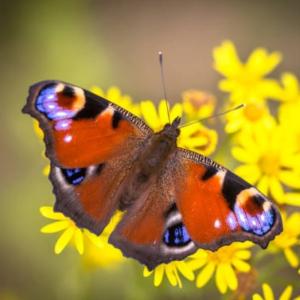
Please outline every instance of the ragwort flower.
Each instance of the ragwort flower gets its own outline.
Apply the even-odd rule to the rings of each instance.
[[[140,112],[139,105],[133,102],[131,97],[130,96],[126,94],[122,94],[121,90],[118,87],[114,86],[110,87],[105,93],[104,90],[97,86],[92,86],[91,91],[97,95],[101,96],[118,105],[132,113],[137,116],[140,116]]]
[[[265,282],[262,286],[263,294],[263,296],[262,296],[257,293],[256,293],[252,296],[252,300],[275,300],[274,294],[270,286],[266,283]],[[279,300],[300,300],[300,296],[293,298],[291,298],[292,296],[293,289],[291,285],[288,285],[281,294],[278,299]]]
[[[227,78],[220,81],[219,87],[222,91],[230,93],[230,99],[234,102],[246,102],[253,100],[264,100],[267,98],[278,94],[279,86],[277,82],[273,79],[265,78],[268,74],[274,70],[281,60],[281,55],[277,52],[268,53],[265,48],[258,48],[251,53],[246,63],[241,62],[234,45],[231,41],[224,41],[219,47],[215,48],[213,52],[215,69]]]
[[[215,150],[217,142],[217,134],[215,130],[209,129],[199,123],[196,123],[190,126],[183,127],[177,141],[177,146],[184,148],[206,155],[211,154]],[[162,129],[165,124],[169,123],[165,100],[161,100],[158,106],[158,110],[156,110],[155,106],[152,101],[148,100],[141,102],[141,114],[145,121],[154,131],[158,131]],[[171,122],[177,117],[182,117],[183,111],[183,107],[181,103],[176,103],[170,110],[170,116]]]
[[[285,212],[281,213],[283,224],[283,232],[279,235],[271,242],[269,250],[274,253],[278,253],[279,251],[283,251],[284,255],[291,267],[296,268],[299,266],[299,259],[297,255],[294,250],[294,247],[300,246],[300,212],[295,212],[291,214],[288,218]]]
[[[83,236],[85,231],[81,230],[82,229],[77,228],[76,224],[69,218],[63,215],[62,213],[54,212],[52,206],[44,206],[40,208],[40,213],[45,217],[52,220],[56,221],[47,225],[46,225],[41,228],[41,232],[46,234],[55,233],[63,231],[63,232],[58,239],[55,244],[54,251],[56,254],[60,254],[71,241],[72,239],[79,254],[83,254],[84,250],[84,245]]]
[[[125,259],[120,250],[111,245],[108,241],[109,237],[116,226],[119,222],[121,218],[122,213],[118,211],[112,218],[109,223],[99,237],[91,233],[92,237],[92,242],[90,242],[91,237],[87,241],[86,246],[83,257],[84,262],[86,266],[90,268],[101,267],[109,267],[118,265],[126,260]]]
[[[215,280],[217,288],[222,294],[226,293],[228,289],[232,290],[236,290],[238,286],[237,272],[249,272],[251,268],[247,261],[251,256],[251,252],[249,248],[252,247],[252,243],[248,242],[240,243],[241,242],[236,242],[230,245],[222,247],[214,252],[206,250],[200,249],[193,255],[190,258],[189,267],[193,270],[201,269],[196,278],[196,285],[199,289],[206,285],[215,273]]]
[[[91,261],[95,262],[99,265],[105,265],[116,261],[118,262],[122,260],[121,254],[114,248],[108,244],[108,237],[119,221],[121,216],[119,212],[115,214],[103,232],[101,236],[98,236],[85,229],[78,228],[75,223],[70,218],[65,216],[62,213],[54,212],[52,206],[44,206],[39,209],[42,215],[47,218],[56,221],[41,227],[41,232],[48,234],[62,232],[55,244],[54,251],[56,254],[60,254],[68,244],[74,245],[78,252],[81,256],[87,250],[85,258],[91,265]],[[99,253],[95,253],[97,248]],[[106,261],[102,261],[105,257]]]
[[[216,100],[215,96],[210,93],[198,90],[193,89],[182,92],[182,97],[183,109],[185,113],[187,121],[197,120],[208,117],[212,115],[215,109],[216,105]]]
[[[270,195],[279,203],[283,204],[287,202],[285,191],[283,185],[290,188],[300,188],[300,173],[299,154],[295,153],[293,149],[285,144],[286,134],[281,126],[274,126],[271,128],[261,128],[250,134],[244,134],[240,136],[238,145],[232,148],[232,154],[235,159],[243,163],[235,169],[235,173],[243,178],[253,185],[256,184],[259,190],[266,195]],[[293,200],[289,199],[289,204],[300,206],[299,196]],[[294,193],[298,195],[300,193]]]
[[[279,117],[281,121],[282,122],[283,122],[291,118],[291,114],[294,118],[292,119],[296,120],[295,117],[299,117],[300,109],[300,87],[299,82],[297,78],[294,74],[290,73],[284,73],[281,78],[281,80],[283,87],[280,91],[278,98],[281,102],[281,104],[279,110]]]
[[[34,131],[39,139],[40,140],[42,141],[44,138],[44,134],[40,127],[39,128],[39,124],[37,120],[35,120],[34,119],[33,124]],[[50,164],[48,163],[43,169],[42,173],[44,174],[42,175],[48,176],[50,172]],[[44,152],[43,151],[42,156],[45,159],[47,159]]]
[[[244,131],[244,130],[249,131],[260,130],[261,127],[272,127],[276,122],[273,116],[270,114],[269,109],[265,102],[257,101],[249,101],[243,108],[238,110],[233,113],[226,114],[226,120],[225,131],[230,134],[230,133],[234,133],[241,130]]]
[[[153,274],[154,276],[154,286],[157,287],[162,283],[165,274],[169,282],[172,286],[177,286],[182,289],[182,283],[181,279],[179,275],[180,274],[187,279],[191,281],[193,281],[195,278],[193,271],[191,270],[186,262],[187,261],[174,261],[167,264],[161,264],[154,269],[155,270],[149,271],[146,266],[143,273],[144,277],[148,277]]]

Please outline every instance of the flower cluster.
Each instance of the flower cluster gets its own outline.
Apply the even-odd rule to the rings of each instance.
[[[182,92],[182,100],[169,108],[170,121],[179,116],[185,122],[200,120],[191,126],[183,127],[177,145],[205,155],[216,155],[216,157],[225,157],[223,162],[227,165],[236,165],[235,173],[242,177],[278,204],[282,212],[284,230],[271,244],[263,255],[252,255],[258,250],[251,242],[235,243],[221,248],[214,252],[200,249],[194,254],[182,261],[176,261],[160,265],[151,272],[145,268],[143,274],[146,278],[152,276],[156,287],[162,284],[164,275],[172,286],[183,287],[182,277],[190,281],[194,281],[197,288],[202,288],[214,278],[217,290],[223,294],[232,291],[239,292],[244,298],[251,290],[240,290],[240,282],[243,274],[249,274],[248,278],[259,269],[259,258],[266,256],[280,255],[285,257],[289,267],[299,269],[300,221],[300,189],[300,123],[298,119],[300,111],[300,87],[297,77],[290,73],[284,73],[279,80],[269,76],[282,60],[281,54],[277,52],[269,52],[265,49],[259,48],[253,51],[245,62],[241,61],[233,42],[225,41],[213,51],[214,69],[223,76],[219,83],[219,89],[225,93],[224,106],[219,103],[218,107],[232,108],[243,103],[245,107],[224,116],[225,147],[220,147],[216,153],[219,132],[211,127],[211,123],[200,121],[215,113],[217,99],[213,94],[202,90],[192,89]],[[120,218],[120,214],[116,215],[100,237],[96,236],[85,229],[79,229],[74,222],[60,213],[54,213],[51,207],[41,207],[42,216],[56,221],[40,229],[44,233],[62,232],[55,245],[55,253],[60,254],[68,244],[75,247],[87,265],[101,267],[113,264],[121,265],[124,261],[121,252],[108,244],[108,237]],[[166,103],[163,99],[156,106],[152,100],[133,101],[131,97],[123,94],[117,87],[111,87],[106,92],[98,87],[92,87],[93,92],[121,106],[141,118],[155,131],[161,130],[165,124],[169,122],[166,107]],[[263,284],[263,297],[256,292],[253,296],[253,300],[265,299],[270,300],[275,298],[269,284]],[[288,285],[279,299],[290,299],[292,292],[292,286]],[[39,136],[43,135],[35,123],[35,128]],[[44,173],[49,173],[48,167]]]

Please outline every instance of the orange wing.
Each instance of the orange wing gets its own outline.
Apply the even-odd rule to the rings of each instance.
[[[234,241],[242,241],[249,240],[254,242],[265,248],[272,239],[282,231],[282,226],[280,214],[274,204],[270,201],[255,188],[228,170],[218,165],[209,159],[190,151],[181,149],[179,155],[182,167],[182,178],[176,178],[177,183],[176,198],[178,208],[190,237],[198,247],[215,250],[221,246],[232,243]]]
[[[37,119],[45,135],[46,154],[51,161],[51,169],[50,178],[53,184],[56,197],[55,209],[69,216],[81,227],[85,227],[98,234],[101,232],[118,206],[117,199],[126,176],[129,172],[135,155],[140,150],[141,142],[152,133],[151,129],[141,120],[125,110],[107,100],[78,87],[58,81],[46,81],[36,84],[30,88],[30,93],[23,111]]]
[[[30,88],[30,93],[25,106],[23,112],[27,113],[38,120],[40,126],[45,133],[46,153],[49,158],[57,165],[67,168],[75,168],[84,167],[110,159],[116,156],[120,151],[124,151],[124,147],[131,138],[142,138],[152,133],[151,129],[140,119],[118,106],[101,97],[95,95],[85,90],[75,86],[57,81],[45,81],[36,84]]]
[[[175,202],[175,189],[173,177],[177,161],[173,155],[164,170],[149,182],[148,188],[134,203],[127,211],[122,220],[110,237],[109,242],[121,249],[125,256],[132,257],[144,264],[151,270],[161,263],[166,263],[175,260],[179,260],[194,252],[196,248],[194,243],[189,237],[182,222],[182,218],[177,209]]]

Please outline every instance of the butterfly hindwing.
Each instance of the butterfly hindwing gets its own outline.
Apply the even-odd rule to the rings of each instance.
[[[175,197],[175,189],[173,177],[177,170],[176,157],[173,155],[168,161],[166,166],[149,185],[148,189],[146,189],[128,210],[123,219],[118,225],[109,240],[112,244],[121,249],[125,256],[132,257],[147,265],[148,269],[152,269],[161,263],[167,263],[173,260],[179,260],[194,252],[196,248],[193,242],[190,238],[182,221],[182,218],[176,206]]]
[[[142,121],[125,110],[103,98],[78,87],[58,81],[43,81],[32,86],[23,112],[28,113],[39,121],[39,124],[45,135],[46,153],[51,162],[50,178],[54,187],[56,198],[55,210],[60,211],[74,220],[78,226],[87,228],[98,234],[102,231],[113,213],[118,207],[118,198],[124,179],[129,172],[133,160],[140,146],[141,140],[152,132]]]
[[[232,243],[234,241],[242,241],[249,240],[254,242],[265,248],[272,239],[283,230],[280,215],[277,209],[270,200],[269,200],[255,188],[228,170],[220,166],[209,159],[196,153],[182,149],[178,151],[184,176],[176,179],[177,183],[176,199],[179,211],[182,215],[183,221],[191,238],[198,247],[215,250],[224,245]]]

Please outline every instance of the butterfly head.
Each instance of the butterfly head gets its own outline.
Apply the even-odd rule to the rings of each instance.
[[[163,129],[162,132],[163,133],[169,137],[176,139],[179,135],[180,133],[180,129],[178,127],[181,121],[181,118],[177,116],[171,124],[166,124]]]

